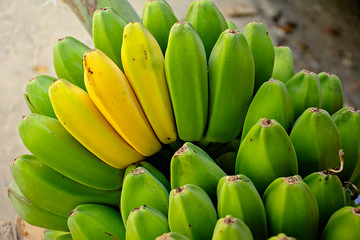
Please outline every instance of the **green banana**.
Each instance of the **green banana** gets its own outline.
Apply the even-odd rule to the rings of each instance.
[[[76,240],[103,240],[110,239],[125,240],[125,228],[119,211],[110,207],[98,204],[83,204],[76,207],[71,213],[68,219],[68,224],[72,237]]]
[[[120,188],[122,184],[124,170],[114,168],[106,164],[91,153],[71,136],[63,127],[57,119],[33,113],[31,113],[22,119],[18,127],[21,138],[28,150],[47,165],[60,173],[73,180],[90,187],[107,190],[112,190]]]
[[[321,240],[336,240],[334,239],[351,240],[358,239],[360,235],[360,208],[356,208],[347,206],[340,209],[333,214],[329,220],[321,236]]]
[[[293,144],[297,155],[299,174],[302,176],[306,176],[311,173],[330,169],[339,166],[339,151],[341,148],[341,141],[338,129],[328,113],[324,110],[316,108],[308,108],[298,119],[294,125],[290,135]]]
[[[84,82],[84,73],[82,60],[84,53],[90,49],[90,48],[81,42],[74,38],[69,36],[58,40],[53,49],[53,61],[56,74],[58,78],[66,79],[68,81],[80,87],[84,90],[86,90]]]
[[[169,202],[169,196],[168,192],[158,179],[157,179],[146,169],[142,167],[137,167],[136,169],[127,175],[124,179],[121,196],[120,204],[120,208],[123,221],[125,226],[127,226],[127,220],[129,215],[132,210],[142,205],[150,206],[160,211],[162,214],[167,215]]]
[[[227,23],[224,17],[212,0],[198,0],[191,3],[189,7],[185,17],[185,21],[190,23],[194,27],[196,31],[199,35],[204,45],[206,53],[207,59],[209,59],[210,54],[219,36],[222,32],[228,28]]]
[[[285,46],[274,47],[275,53],[275,57],[273,70],[272,74],[272,78],[279,80],[285,83],[295,74],[294,71],[293,56],[292,52],[290,48]]]
[[[143,205],[137,208],[136,208],[130,212],[127,222],[126,231],[126,239],[137,240],[143,240],[154,239],[158,236],[170,231],[169,228],[167,218],[165,215],[156,209],[145,205]]]
[[[274,46],[270,36],[267,31],[266,27],[262,23],[254,22],[249,22],[241,31],[245,36],[247,40],[252,53],[254,59],[255,69],[255,76],[254,95],[262,84],[270,79],[272,75],[275,55]]]
[[[55,237],[54,240],[73,240],[72,235],[69,233],[65,233],[67,234],[63,234]]]
[[[68,231],[67,222],[67,218],[63,216],[58,215],[45,210],[36,205],[23,194],[18,187],[15,181],[12,181],[8,188],[8,195],[16,211],[20,217],[28,223],[35,226],[52,229],[60,231]]]
[[[66,235],[70,232],[66,232],[57,230],[45,229],[43,237],[43,240],[53,240],[57,237],[62,235]],[[67,217],[66,220],[67,222]]]
[[[276,236],[271,237],[267,240],[296,240],[296,239],[292,237],[289,237],[285,234],[281,233]]]
[[[227,27],[228,29],[239,30],[239,29],[233,21],[227,20],[229,21],[225,21],[227,22]]]
[[[298,168],[296,152],[291,140],[285,130],[280,123],[273,119],[272,120],[264,118],[258,121],[250,130],[240,145],[236,159],[235,172],[236,174],[242,173],[249,177],[253,182],[260,194],[264,192],[267,186],[278,177],[294,175],[298,173]]]
[[[215,226],[212,238],[212,240],[227,240],[231,239],[244,240],[252,240],[254,239],[250,230],[248,226],[242,221],[236,218],[234,218],[230,215],[228,215],[224,218],[220,218],[217,222]]]
[[[252,127],[257,123],[260,118],[274,119],[278,122],[289,132],[293,124],[294,120],[294,107],[291,100],[290,96],[284,84],[280,81],[274,79],[270,79],[261,86],[256,94],[253,99],[249,107],[246,115],[241,138],[243,140]]]
[[[208,124],[205,139],[211,142],[228,142],[236,138],[240,133],[242,129],[246,114],[248,108],[252,99],[255,72],[254,63],[251,51],[243,34],[236,30],[229,29],[222,32],[211,53],[209,61],[209,109]]]
[[[171,188],[169,182],[165,176],[155,167],[153,165],[146,161],[141,161],[130,165],[125,169],[124,178],[129,174],[134,171],[137,167],[142,167],[149,171],[166,189],[169,193],[171,190]]]
[[[240,175],[227,176],[220,179],[217,188],[217,197],[218,201],[217,205],[218,217],[223,218],[229,215],[244,222],[248,226],[252,233],[253,239],[265,239],[267,236],[267,226],[265,209],[260,196],[251,180],[243,174],[238,174]],[[231,239],[237,239],[236,237]]]
[[[294,109],[295,119],[297,119],[307,108],[312,107],[316,107],[321,108],[322,104],[322,97],[320,81],[316,73],[311,72],[307,70],[302,70],[297,73],[291,78],[285,84],[290,95],[294,105]]]
[[[56,118],[56,116],[52,107],[49,97],[48,93],[48,89],[51,84],[56,78],[50,76],[44,75],[38,75],[27,83],[26,88],[26,94],[24,94],[25,99],[27,104],[32,113],[37,113],[51,117]]]
[[[105,204],[117,207],[120,201],[120,190],[111,190],[113,191],[100,190],[88,187],[74,181],[57,172],[40,161],[35,157],[31,155],[22,155],[14,161],[14,162],[11,166],[11,172],[19,188],[23,194],[35,204],[43,209],[55,214],[66,217],[68,217],[69,213],[78,205],[84,203],[90,203],[95,202],[101,204]]]
[[[290,236],[292,236],[299,240],[307,240],[318,239],[318,229],[319,215],[318,206],[314,195],[309,187],[302,179],[299,175],[288,177],[282,177],[278,178],[271,183],[266,190],[263,196],[263,200],[267,216],[268,224],[268,230],[270,236],[276,235],[280,233],[284,233]]]
[[[169,203],[168,222],[171,231],[179,233],[192,239],[210,239],[212,236],[212,230],[215,226],[217,221],[217,213],[209,197],[204,190],[197,186],[192,184],[187,184],[185,185],[174,189],[170,192],[169,199]]]
[[[171,188],[174,189],[180,187],[186,184],[193,184],[198,186],[204,190],[210,197],[212,199],[216,199],[216,190],[218,182],[223,176],[226,176],[226,174],[214,161],[205,151],[191,143],[187,142],[175,153],[171,160],[170,171],[171,180],[170,178]]]
[[[203,135],[206,126],[208,111],[208,87],[207,66],[205,50],[200,38],[191,24],[184,22],[178,22],[173,25],[170,31],[167,49],[165,55],[165,71],[176,122],[178,134],[181,139],[185,141],[199,141]]]
[[[356,181],[354,181],[357,175],[360,174],[360,129],[360,111],[352,107],[343,107],[331,116],[339,132],[341,139],[342,147],[345,153],[344,158],[344,166],[343,171],[338,174],[342,181],[348,181],[352,182],[356,185]],[[360,188],[360,180],[358,185]]]
[[[150,31],[157,41],[162,50],[163,54],[165,54],[168,41],[169,33],[171,28],[178,20],[170,6],[165,0],[148,0],[145,4],[143,8],[142,15],[142,22],[146,28]]]
[[[322,109],[327,110],[331,116],[333,114],[343,107],[343,94],[341,82],[339,78],[334,74],[331,74],[326,72],[322,72],[317,75],[319,76],[318,77],[320,82],[322,98]]]
[[[317,201],[319,210],[319,233],[321,234],[327,222],[333,213],[339,209],[345,206],[345,196],[342,184],[338,176],[335,175],[328,171],[321,172],[316,172],[309,175],[302,180],[309,186],[315,197]]]
[[[121,58],[121,51],[123,31],[124,28],[127,23],[124,19],[117,14],[113,9],[105,7],[95,11],[93,16],[92,33],[95,48],[100,50],[106,54],[123,72],[123,68]]]

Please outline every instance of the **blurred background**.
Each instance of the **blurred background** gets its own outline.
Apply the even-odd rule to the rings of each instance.
[[[83,42],[90,47],[93,47],[92,39],[68,6],[63,1],[49,0],[0,0],[0,7],[0,68],[1,78],[0,95],[2,103],[0,109],[0,220],[14,221],[16,214],[7,196],[7,187],[12,178],[9,168],[14,158],[28,152],[24,146],[17,131],[17,126],[22,116],[26,115],[30,112],[27,107],[23,96],[27,82],[37,75],[42,74],[56,76],[52,62],[52,48],[58,39],[67,36],[72,36]],[[344,105],[360,108],[360,1],[353,0],[215,0],[214,1],[227,20],[231,20],[241,29],[249,22],[254,20],[264,23],[275,45],[283,45],[288,46],[292,49],[294,57],[295,72],[305,69],[318,73],[324,71],[336,74],[341,79],[344,95]],[[179,20],[183,20],[191,0],[168,0]],[[140,16],[145,0],[128,0]]]

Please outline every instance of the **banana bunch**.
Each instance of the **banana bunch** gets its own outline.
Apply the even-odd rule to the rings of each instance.
[[[318,74],[304,69],[295,74],[291,48],[275,46],[263,23],[251,22],[239,30],[235,24],[227,20],[212,0],[195,0],[190,6],[183,21],[179,21],[166,0],[148,0],[144,6],[141,21],[131,21],[118,9],[109,6],[98,9],[93,14],[92,33],[95,49],[91,49],[73,37],[65,37],[56,43],[53,50],[54,67],[57,77],[39,75],[27,84],[25,100],[31,112],[20,121],[18,128],[21,139],[30,152],[15,159],[10,169],[14,179],[8,189],[8,195],[19,215],[28,223],[47,229],[45,239],[101,240],[106,239],[148,240],[153,239],[211,239],[215,240],[230,239],[258,240],[267,239],[353,239],[360,234],[360,208],[353,202],[359,193],[360,181],[360,110],[344,106],[341,82],[336,75],[323,72]]]

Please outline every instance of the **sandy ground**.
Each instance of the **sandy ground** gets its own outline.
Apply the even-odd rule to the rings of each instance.
[[[0,0],[0,30],[0,70],[1,75],[0,100],[0,159],[0,220],[15,220],[16,213],[7,197],[7,187],[12,178],[9,168],[14,158],[28,152],[21,140],[17,131],[17,126],[22,116],[30,113],[23,98],[26,83],[38,74],[44,74],[56,76],[52,65],[52,48],[57,39],[67,36],[72,36],[92,47],[92,42],[91,38],[68,7],[60,1],[36,0],[29,1],[23,0]],[[275,45],[288,45],[293,49],[295,66],[297,71],[304,68],[317,72],[328,71],[337,74],[343,82],[343,88],[345,96],[345,105],[360,108],[360,85],[358,76],[360,75],[359,54],[360,35],[359,28],[359,6],[350,1],[344,1],[340,4],[318,1],[309,8],[307,3],[312,1],[293,1],[290,6],[290,1],[245,1],[226,0],[215,1],[224,13],[226,18],[234,21],[240,29],[248,22],[254,20],[264,22],[273,40]],[[183,19],[191,1],[173,1],[169,1],[179,19]],[[145,1],[129,0],[139,14]]]

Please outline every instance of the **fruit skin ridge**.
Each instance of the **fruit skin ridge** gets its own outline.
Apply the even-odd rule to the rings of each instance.
[[[57,119],[34,113],[31,113],[22,119],[18,126],[19,134],[26,148],[42,162],[58,172],[71,179],[84,185],[94,188],[106,190],[114,190],[120,188],[122,183],[124,170],[114,168],[106,164],[90,152],[70,135]]]
[[[207,65],[206,56],[204,46],[199,36],[196,32],[192,25],[186,22],[177,22],[172,27],[170,31],[167,49],[165,55],[165,69],[167,82],[173,107],[178,134],[180,139],[184,141],[198,141],[202,138],[206,125],[208,113],[208,88]]]
[[[130,164],[144,159],[144,156],[139,153],[130,146],[113,128],[95,106],[87,92],[65,80],[60,79],[52,83],[49,89],[49,96],[56,115],[60,122],[67,131],[84,146],[90,151],[103,161],[113,167],[121,169],[125,168]]]
[[[123,36],[123,44],[121,50],[121,56],[125,74],[133,89],[147,118],[159,140],[165,144],[173,142],[177,139],[177,135],[175,121],[165,75],[164,57],[162,53],[161,49],[153,35],[149,32],[141,22],[130,22],[125,26]]]
[[[83,57],[85,81],[85,85],[90,98],[100,112],[121,137],[138,152],[145,156],[150,156],[161,150],[161,144],[157,138],[140,105],[134,92],[124,74],[109,57],[99,50],[94,49],[86,52]]]

